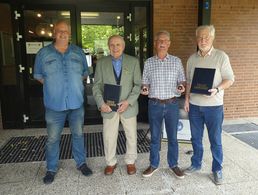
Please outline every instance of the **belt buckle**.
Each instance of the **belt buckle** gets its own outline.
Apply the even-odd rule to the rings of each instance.
[[[176,101],[176,97],[172,97],[174,98],[171,98],[170,102],[175,102]]]
[[[169,99],[166,99],[166,103],[171,103],[175,102],[175,97],[173,97]]]
[[[159,100],[161,104],[166,104],[166,100]]]

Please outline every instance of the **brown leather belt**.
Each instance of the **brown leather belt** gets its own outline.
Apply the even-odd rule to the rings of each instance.
[[[157,102],[161,104],[165,104],[175,102],[176,101],[176,97],[171,97],[173,98],[165,99],[152,98],[148,98],[151,100]]]

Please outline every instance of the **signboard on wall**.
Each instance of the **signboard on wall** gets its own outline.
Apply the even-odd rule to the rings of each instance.
[[[37,53],[43,46],[42,42],[26,42],[26,53],[29,54],[37,54]]]

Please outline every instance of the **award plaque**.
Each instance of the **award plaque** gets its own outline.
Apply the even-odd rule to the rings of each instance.
[[[207,91],[212,88],[213,84],[214,77],[216,69],[206,68],[195,68],[193,77],[191,86],[190,93],[204,94],[208,95],[212,94],[211,93]]]
[[[113,111],[117,111],[118,107],[119,99],[120,97],[121,87],[120,85],[104,84],[104,100],[107,105],[109,105],[112,110]]]

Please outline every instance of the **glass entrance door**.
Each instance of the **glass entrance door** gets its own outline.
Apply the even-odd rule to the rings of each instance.
[[[97,62],[101,57],[109,55],[109,51],[107,43],[108,39],[111,35],[118,34],[124,36],[124,32],[125,28],[124,23],[124,12],[80,12],[81,22],[81,33],[82,47],[86,54],[89,68],[90,72],[89,77],[84,81],[85,89],[85,120],[87,124],[92,123],[100,123],[102,120],[100,113],[98,109],[92,93],[92,88],[94,80],[95,67]]]
[[[138,57],[141,64],[141,69],[143,69],[143,62],[145,58],[149,56],[151,49],[147,44],[147,40],[150,36],[150,30],[147,21],[147,9],[146,5],[140,6],[133,5],[129,2],[107,7],[96,2],[91,8],[89,5],[77,5],[76,3],[72,6],[62,5],[55,7],[51,5],[44,5],[39,8],[24,6],[22,14],[23,18],[23,38],[22,59],[25,70],[24,75],[24,90],[24,119],[25,117],[24,127],[41,127],[45,125],[42,85],[37,81],[33,79],[33,70],[36,53],[43,47],[49,44],[53,41],[53,25],[57,20],[64,19],[70,20],[72,33],[71,42],[83,48],[90,70],[90,74],[84,82],[85,88],[85,124],[97,124],[102,122],[102,118],[99,112],[92,94],[92,87],[94,80],[94,73],[97,60],[103,56],[109,55],[107,43],[108,38],[114,34],[119,34],[125,38],[126,45],[125,52],[130,55]],[[144,103],[140,97],[140,113],[145,107],[141,108]],[[148,116],[144,112],[141,116]]]
[[[12,12],[11,6],[5,3],[0,3],[0,16],[1,20],[0,29],[0,93],[1,107],[0,105],[1,110],[0,117],[1,117],[0,126],[4,128],[18,128],[23,126],[22,122],[22,118],[21,116],[22,110],[20,102],[21,96],[19,88],[19,84],[18,66],[16,66],[17,58],[17,46],[15,36],[17,29],[13,29],[12,20]]]
[[[76,27],[81,30],[78,34],[79,39],[84,50],[88,58],[88,63],[91,71],[89,76],[85,83],[85,117],[86,123],[97,123],[103,121],[92,94],[92,87],[94,80],[94,75],[96,63],[99,58],[109,55],[109,50],[107,44],[107,40],[111,35],[118,34],[124,37],[126,45],[125,46],[125,53],[136,57],[139,59],[141,70],[143,70],[144,62],[152,53],[152,49],[150,46],[150,29],[150,25],[147,20],[149,14],[147,5],[140,3],[125,3],[125,5],[119,8],[113,9],[112,8],[106,11],[101,10],[99,11],[91,11],[97,9],[95,8],[88,7],[89,11],[80,11],[80,26]],[[139,108],[138,121],[147,121],[147,106],[148,98],[145,96],[140,96],[138,100],[139,102]]]
[[[43,93],[42,84],[33,78],[33,69],[36,55],[39,50],[43,47],[48,45],[52,43],[53,39],[53,28],[54,24],[57,20],[64,19],[70,21],[70,10],[24,10],[24,27],[25,55],[24,64],[26,64],[25,94],[25,108],[28,121],[27,120],[25,126],[32,127],[36,126],[36,127],[45,125],[44,124],[45,119],[44,115],[45,113],[43,101]],[[73,39],[70,41],[73,42]],[[73,34],[73,27],[72,32]]]

